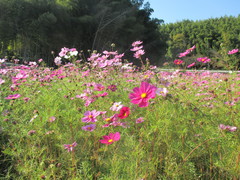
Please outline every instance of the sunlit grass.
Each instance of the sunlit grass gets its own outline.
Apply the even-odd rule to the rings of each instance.
[[[19,70],[12,72],[10,78],[6,75],[2,77],[6,81],[1,85],[1,120],[0,124],[1,130],[1,164],[7,164],[1,170],[0,178],[9,179],[117,179],[211,179],[239,179],[240,148],[239,129],[233,132],[219,129],[220,124],[230,125],[238,128],[240,123],[239,118],[239,110],[240,76],[236,74],[226,74],[203,72],[163,72],[124,70],[119,67],[105,67],[104,71],[98,68],[92,68],[86,77],[81,73],[86,70],[73,65],[69,65],[55,70],[50,70],[35,68],[21,71],[28,74],[27,78],[19,79],[17,87],[11,89],[12,84],[11,77],[15,77]],[[139,87],[142,81],[146,82],[158,88],[167,88],[168,92],[166,96],[156,95],[155,99],[150,99],[148,107],[141,107],[130,102],[129,95],[135,87]],[[108,123],[105,119],[120,113],[109,110],[115,102],[120,102],[126,107],[130,107],[130,114],[127,118],[118,120],[122,124],[106,127],[102,127]],[[87,123],[81,122],[85,112],[94,110],[104,112],[98,116],[96,122]],[[108,145],[103,144],[99,141],[103,136],[118,132],[122,135],[120,140]],[[81,129],[88,124],[96,124],[96,129],[90,132]],[[75,142],[77,143],[71,152],[64,148],[64,143],[69,145]],[[93,90],[96,83],[105,86],[102,91]],[[13,94],[20,94],[21,98],[13,99],[4,99]],[[117,89],[112,91],[107,86],[115,85]],[[144,121],[136,124],[136,119],[142,117]],[[91,103],[86,102],[91,99]]]

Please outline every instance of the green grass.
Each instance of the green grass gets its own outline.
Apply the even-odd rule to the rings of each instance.
[[[155,73],[146,79],[146,72],[128,72],[117,69],[106,68],[106,72],[93,68],[88,76],[82,77],[81,73],[83,69],[72,66],[63,68],[63,72],[67,77],[59,79],[55,76],[48,82],[40,82],[41,77],[51,74],[53,70],[46,73],[42,69],[28,70],[29,77],[26,82],[21,83],[15,92],[10,91],[11,80],[6,76],[1,77],[7,81],[1,85],[0,127],[2,128],[0,136],[1,145],[0,162],[0,179],[97,179],[110,180],[115,179],[119,180],[162,179],[240,179],[240,140],[239,129],[233,133],[217,128],[221,124],[240,127],[239,101],[232,106],[227,105],[224,103],[239,97],[240,87],[240,76],[236,74],[206,74],[195,72],[190,75],[186,73]],[[87,124],[82,122],[83,114],[88,110],[107,111],[104,116],[108,117],[120,112],[114,112],[109,109],[114,102],[120,102],[131,109],[131,114],[120,122],[127,122],[127,127],[113,126],[102,128],[105,123],[103,116],[97,116],[96,128],[93,132],[84,131],[80,128]],[[148,107],[141,108],[130,102],[129,95],[134,87],[139,87],[142,81],[146,81],[159,88],[164,86],[159,82],[162,77],[171,84],[167,88],[169,92],[166,97],[158,95],[153,99]],[[100,144],[99,139],[112,132],[121,132],[121,140],[110,145]],[[85,107],[85,100],[76,97],[84,92],[87,88],[91,89],[96,101]],[[117,90],[113,92],[109,90],[100,91],[94,91],[92,86],[87,87],[86,84],[92,82],[99,83],[106,87],[113,84],[117,86]],[[72,144],[75,140],[78,144],[72,153],[64,149],[64,144]],[[20,98],[13,100],[5,99],[9,94],[21,94]],[[144,117],[145,122],[136,124],[135,120],[140,117]],[[94,96],[104,92],[108,92],[107,96],[98,98]],[[49,118],[53,116],[57,119],[53,122],[49,122]],[[24,102],[23,97],[31,98],[28,102]],[[29,130],[35,130],[35,134],[29,135]],[[35,74],[39,74],[36,80],[32,80]],[[208,93],[210,94],[195,96],[199,93]]]

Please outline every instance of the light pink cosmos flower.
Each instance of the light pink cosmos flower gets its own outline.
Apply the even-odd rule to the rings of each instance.
[[[139,123],[145,122],[144,121],[143,117],[141,117],[137,119],[136,120],[137,125]]]
[[[103,136],[102,138],[104,139],[100,140],[98,140],[102,143],[108,145],[114,143],[115,141],[119,141],[121,137],[119,132],[115,132],[117,133],[111,133],[107,136]]]
[[[96,122],[97,121],[96,117],[100,115],[100,112],[95,110],[91,111],[86,111],[84,114],[85,117],[82,118],[82,122],[88,123],[91,122]]]
[[[96,124],[91,124],[89,125],[84,126],[83,125],[82,130],[87,131],[91,131],[95,130],[96,126]]]
[[[156,90],[156,94],[158,95],[165,96],[163,97],[167,96],[168,91],[167,88],[159,88]]]
[[[240,50],[238,49],[234,49],[230,51],[229,50],[228,54],[234,54],[238,52]]]
[[[0,78],[0,85],[6,82],[4,81],[6,80],[4,80]]]
[[[219,127],[219,129],[226,130],[232,132],[236,131],[237,129],[237,127],[233,126],[226,125],[222,124],[220,124]]]
[[[142,49],[144,47],[142,46],[136,46],[131,49],[129,50],[133,51],[137,51]]]
[[[19,94],[12,94],[14,95],[10,95],[4,99],[16,99],[22,96]]]
[[[131,103],[136,104],[140,105],[138,106],[141,107],[147,107],[149,103],[148,104],[149,99],[151,99],[155,98],[156,92],[157,87],[156,89],[156,87],[152,85],[147,82],[142,82],[140,87],[136,87],[133,89],[133,93],[130,93],[129,98],[131,99]]]
[[[54,60],[55,64],[57,65],[61,65],[62,61],[61,62],[61,57],[56,57]]]
[[[207,57],[199,57],[201,58],[197,58],[197,61],[204,63],[210,62],[212,60]]]
[[[50,122],[50,123],[55,121],[57,119],[55,118],[57,117],[53,116],[51,117],[50,117],[48,121]]]
[[[136,41],[132,43],[133,48],[134,47],[142,44],[144,42],[140,41]]]
[[[119,111],[123,106],[121,102],[115,102],[112,106],[111,108],[110,106],[110,110],[115,111]]]
[[[64,144],[65,149],[69,150],[67,151],[70,152],[74,151],[74,147],[78,146],[77,145],[77,143],[75,142],[71,144]]]
[[[143,55],[145,54],[145,51],[143,50],[139,50],[134,53],[134,57],[138,59]]]

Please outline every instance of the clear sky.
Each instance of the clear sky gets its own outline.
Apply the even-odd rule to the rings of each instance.
[[[154,18],[163,19],[165,23],[172,23],[183,20],[183,19],[196,20],[204,20],[204,19],[220,17],[227,15],[228,16],[233,16],[237,17],[240,13],[240,0],[146,0],[143,2],[149,2],[152,9],[154,9],[154,12],[151,17]]]

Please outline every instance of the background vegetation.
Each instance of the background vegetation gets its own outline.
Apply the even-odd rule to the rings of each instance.
[[[231,69],[239,67],[239,60],[231,60],[227,54],[227,51],[235,48],[239,48],[240,40],[240,16],[236,17],[225,17],[210,19],[202,21],[196,21],[184,20],[184,21],[165,25],[163,20],[149,18],[153,10],[148,3],[144,3],[144,0],[0,0],[0,58],[8,56],[8,59],[18,58],[30,61],[35,61],[41,57],[48,65],[53,66],[53,56],[57,56],[58,50],[63,47],[74,47],[87,53],[87,50],[96,50],[100,52],[109,48],[112,43],[115,43],[121,53],[125,53],[129,60],[129,46],[133,41],[140,40],[144,41],[144,48],[147,53],[146,55],[150,60],[152,64],[161,65],[165,62],[171,62],[178,57],[178,54],[188,48],[196,44],[197,50],[188,61],[200,56],[207,56],[212,59],[212,68],[218,69],[222,69],[226,68]],[[136,60],[131,60],[136,63]]]

